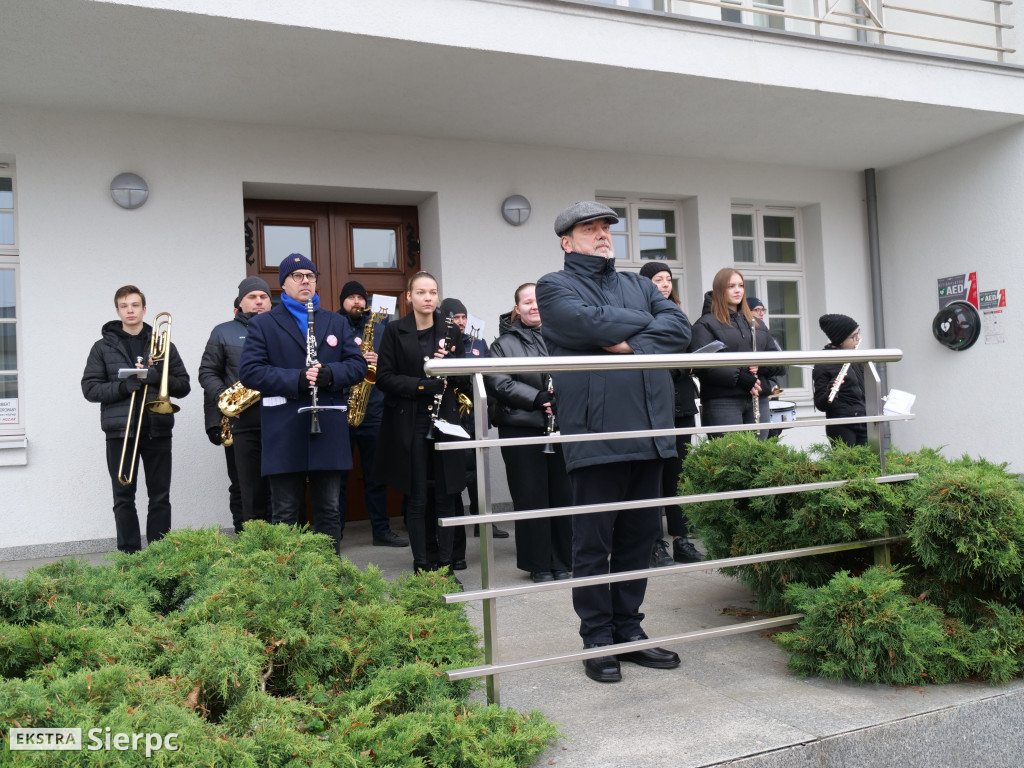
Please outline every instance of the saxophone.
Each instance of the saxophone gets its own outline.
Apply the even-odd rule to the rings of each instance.
[[[348,399],[348,422],[351,427],[359,427],[365,418],[368,401],[371,395],[376,376],[376,365],[368,365],[366,377],[362,381],[351,387]],[[365,327],[360,352],[364,355],[373,349],[375,329],[387,314],[386,312],[372,312]]]
[[[218,398],[218,408],[222,414],[221,423],[221,444],[228,448],[233,442],[230,425],[230,418],[236,417],[260,400],[261,395],[259,391],[254,390],[244,387],[240,380],[223,391]]]

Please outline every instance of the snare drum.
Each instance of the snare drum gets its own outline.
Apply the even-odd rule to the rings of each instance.
[[[796,403],[782,400],[771,400],[769,404],[771,415],[770,422],[792,422],[796,421]]]

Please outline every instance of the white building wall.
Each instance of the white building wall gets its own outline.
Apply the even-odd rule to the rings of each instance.
[[[889,368],[889,386],[916,393],[915,421],[893,424],[893,443],[905,449],[945,446],[945,454],[957,457],[965,452],[997,462],[1009,462],[1016,472],[1024,471],[1021,438],[1024,416],[1018,393],[1022,372],[1020,316],[1024,291],[1024,219],[1021,215],[1021,202],[1024,198],[1024,128],[1014,128],[878,174],[879,222],[884,281],[886,345],[904,349],[904,363]],[[987,344],[984,336],[970,349],[954,352],[936,342],[930,326],[938,308],[937,279],[977,271],[980,290],[1006,289],[1008,305],[1003,313],[1004,344]]]
[[[229,524],[222,452],[209,444],[204,433],[197,367],[211,327],[229,317],[236,284],[244,276],[242,187],[245,182],[323,186],[326,199],[334,188],[413,191],[418,195],[424,267],[439,274],[444,294],[462,297],[495,334],[498,315],[510,308],[514,286],[560,267],[561,257],[552,225],[555,213],[574,201],[612,190],[685,198],[684,220],[699,231],[687,231],[687,309],[695,317],[712,275],[731,258],[729,205],[735,200],[758,199],[800,205],[820,244],[819,264],[808,268],[809,283],[826,287],[808,293],[810,349],[821,345],[814,320],[825,310],[853,313],[868,328],[867,265],[859,174],[661,157],[363,135],[109,114],[89,114],[10,107],[0,118],[1,152],[13,156],[17,171],[21,269],[22,406],[29,442],[26,465],[0,467],[0,551],[51,543],[109,539],[114,533],[98,406],[85,401],[78,385],[87,354],[105,321],[113,319],[112,294],[123,283],[135,283],[148,295],[148,320],[163,310],[173,314],[173,338],[193,378],[193,390],[176,418],[172,498],[174,527]],[[150,200],[138,211],[122,211],[109,199],[109,180],[122,171],[138,172],[150,183]],[[527,196],[534,212],[525,226],[513,229],[500,219],[500,202],[512,192]],[[492,466],[492,479],[504,483],[500,459]]]

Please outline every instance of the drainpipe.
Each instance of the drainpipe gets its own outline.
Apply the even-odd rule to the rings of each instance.
[[[875,169],[864,170],[869,255],[872,299],[872,317],[876,348],[886,348],[883,303],[883,292],[878,231]],[[878,425],[882,453],[886,453],[891,441],[890,423],[884,422]],[[877,363],[880,382],[880,395],[886,395],[888,390],[886,363]]]

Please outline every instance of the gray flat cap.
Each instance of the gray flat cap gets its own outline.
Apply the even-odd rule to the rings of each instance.
[[[568,233],[578,224],[599,219],[610,219],[611,223],[616,223],[620,220],[615,211],[603,204],[593,201],[578,202],[562,211],[556,218],[554,226],[556,234],[560,237]]]

